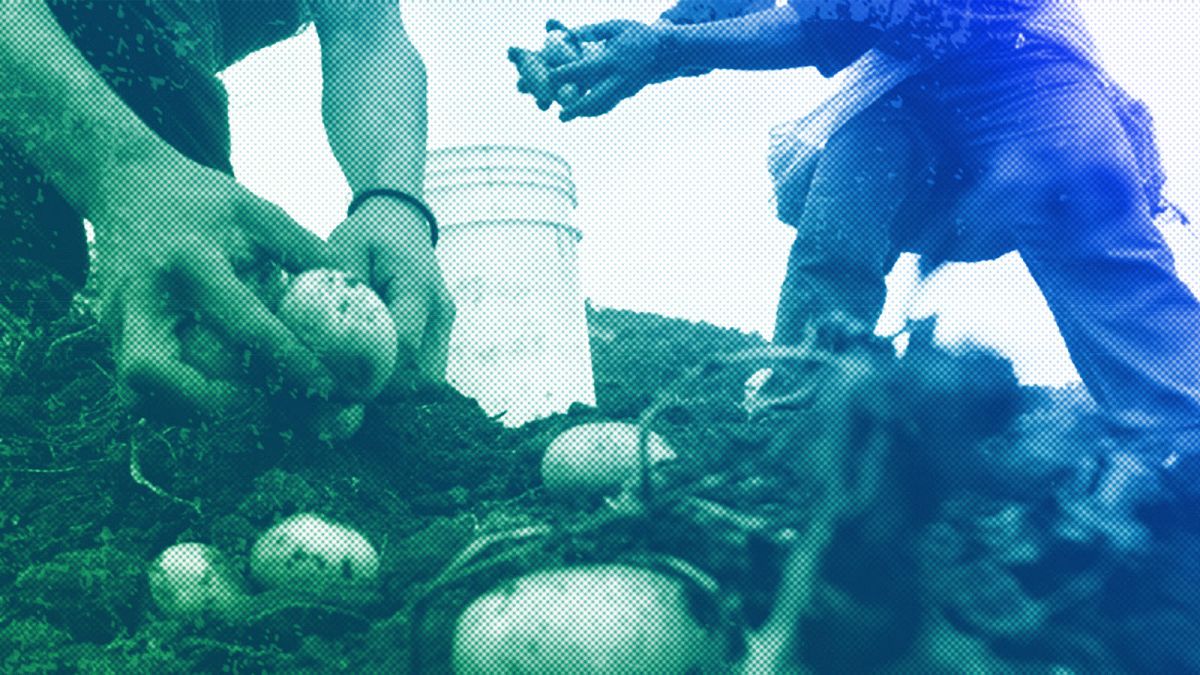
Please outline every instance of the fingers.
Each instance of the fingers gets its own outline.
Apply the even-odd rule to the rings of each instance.
[[[572,83],[567,83],[559,87],[557,93],[557,99],[563,108],[567,108],[576,105],[581,98],[582,94],[578,86]]]
[[[396,327],[401,356],[407,354],[414,358],[419,354],[423,344],[427,326],[432,318],[431,313],[434,299],[430,291],[427,276],[402,272],[392,276],[385,290],[384,300],[392,315]]]
[[[386,399],[402,397],[420,382],[444,382],[448,358],[450,335],[455,316],[454,306],[450,295],[435,266],[429,273],[414,272],[411,268],[399,271],[388,283],[383,296],[397,327],[398,343],[396,370],[381,396]]]
[[[122,384],[135,398],[134,407],[143,409],[157,417],[177,419],[191,417],[195,412],[210,418],[230,412],[238,407],[244,395],[233,383],[207,378],[196,369],[180,361],[181,346],[175,331],[176,316],[168,310],[160,290],[152,289],[149,281],[138,281],[125,292],[122,304],[122,332],[119,338],[118,370]]]
[[[278,368],[285,384],[311,394],[326,396],[333,390],[333,378],[319,359],[292,334],[249,288],[240,281],[227,261],[218,254],[205,255],[201,250],[181,263],[182,273],[192,293],[196,307],[213,321],[215,327],[237,343],[248,345],[252,350],[269,355]]]
[[[616,77],[612,77],[601,82],[581,96],[574,104],[570,105],[565,104],[560,114],[560,120],[566,122],[579,117],[590,117],[602,115],[612,110],[625,97],[622,93],[623,79]]]
[[[598,42],[614,38],[629,28],[631,22],[627,20],[616,20],[587,25],[572,29],[555,20],[549,20],[547,24],[547,31],[561,30],[568,34],[568,39],[574,42]]]
[[[416,386],[421,371],[420,362],[421,348],[431,314],[428,294],[422,285],[411,279],[407,280],[394,276],[388,284],[384,297],[397,330],[397,356],[395,369],[379,398],[388,399],[402,397]]]
[[[451,333],[456,315],[453,299],[444,284],[438,284],[435,293],[435,310],[431,315],[427,324],[418,361],[418,366],[423,376],[430,381],[440,382],[445,380],[448,360]]]
[[[562,32],[552,32],[547,34],[543,47],[540,53],[548,67],[556,67],[573,61],[579,58],[580,54],[579,50],[565,38]]]
[[[517,89],[523,93],[528,93],[534,96],[540,109],[548,110],[553,101],[553,90],[550,85],[549,78],[549,72],[538,53],[514,47],[509,49],[509,59],[517,68],[520,78]]]
[[[606,51],[583,50],[579,59],[548,70],[548,85],[553,90],[566,83],[575,83],[584,84],[593,82],[612,71],[613,65],[611,56]]]
[[[248,203],[244,221],[246,233],[291,272],[302,272],[312,269],[329,267],[331,258],[326,242],[296,222],[281,207],[253,196]]]

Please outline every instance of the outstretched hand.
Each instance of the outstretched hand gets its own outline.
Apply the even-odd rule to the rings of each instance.
[[[189,320],[202,322],[225,340],[224,348],[263,355],[274,371],[268,375],[278,385],[303,395],[327,395],[334,385],[330,372],[272,313],[250,278],[277,262],[293,272],[327,265],[326,244],[288,217],[280,208],[254,195],[226,175],[176,156],[131,166],[120,176],[120,184],[107,190],[105,204],[90,216],[95,226],[101,322],[114,336],[119,387],[127,401],[146,415],[171,418],[220,415],[234,411],[249,398],[249,384],[234,377],[206,372],[186,358],[180,332]]]
[[[576,47],[577,57],[566,61],[554,58],[559,49],[547,41],[547,46],[537,53],[515,48],[510,50],[509,57],[517,67],[520,75],[518,90],[533,95],[541,109],[546,110],[556,100],[563,106],[559,116],[562,121],[602,115],[614,109],[622,100],[632,97],[648,84],[672,79],[674,68],[665,55],[662,23],[648,24],[625,20],[610,21],[571,29],[552,19],[547,25],[547,30],[553,32],[563,31],[567,44]]]
[[[578,100],[564,107],[559,117],[564,122],[579,117],[600,116],[614,109],[622,100],[632,97],[649,84],[669,79],[673,68],[665,62],[662,24],[646,24],[634,21],[616,20],[581,27],[569,31],[570,38],[582,44],[599,43],[603,48],[582,54],[579,59],[551,69],[549,75],[550,86],[556,89],[565,84],[574,83],[584,92]]]
[[[368,282],[390,310],[398,335],[398,355],[396,369],[379,398],[394,398],[422,383],[444,381],[448,356],[450,334],[455,314],[452,298],[445,284],[430,239],[429,225],[417,211],[403,202],[385,197],[376,197],[365,202],[333,231],[329,239],[336,268],[349,272]]]

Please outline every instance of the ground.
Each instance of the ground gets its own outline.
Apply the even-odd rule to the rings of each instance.
[[[813,599],[794,620],[800,657],[816,672],[1200,672],[1196,645],[1200,544],[1183,528],[1155,529],[1134,509],[1099,509],[1085,497],[1110,451],[1099,439],[1093,411],[1079,392],[1018,389],[1005,362],[986,354],[950,355],[919,349],[899,361],[873,347],[821,365],[750,351],[764,346],[756,336],[649,315],[588,309],[599,404],[509,430],[449,387],[427,388],[402,401],[370,407],[364,429],[347,442],[325,442],[291,428],[265,405],[227,419],[183,427],[130,416],[116,397],[109,345],[82,302],[65,317],[36,325],[5,312],[0,354],[0,663],[13,672],[446,672],[453,621],[471,599],[520,574],[562,564],[620,560],[676,571],[712,601],[695,604],[698,619],[727,637],[731,665],[763,628],[784,580],[797,574],[785,553],[825,518],[832,534],[819,543],[817,577],[803,580]],[[264,594],[253,612],[234,621],[167,619],[151,602],[145,570],[158,553],[176,542],[199,541],[219,548],[244,575],[256,536],[297,512],[315,512],[360,530],[381,553],[382,581],[360,597],[281,597]],[[558,503],[540,489],[539,458],[556,433],[582,422],[646,417],[679,454],[624,511],[604,502]],[[781,373],[764,395],[791,400],[750,418],[741,407],[744,380],[765,362]],[[792,396],[806,381],[823,383],[808,397]]]

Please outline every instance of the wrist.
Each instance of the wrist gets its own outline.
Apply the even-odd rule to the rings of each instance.
[[[438,237],[438,228],[435,216],[421,200],[406,192],[387,189],[373,189],[360,192],[353,200],[348,210],[347,218],[359,216],[363,222],[374,223],[376,227],[389,229],[391,236],[407,241],[421,242],[435,248]]]
[[[659,21],[649,26],[654,33],[656,46],[654,67],[658,76],[663,80],[668,80],[686,73],[693,68],[693,64],[688,63],[684,48],[684,32],[682,26],[678,26],[666,21]]]
[[[147,195],[161,195],[163,184],[188,180],[183,172],[191,161],[154,134],[138,134],[134,132],[117,143],[99,160],[82,196],[81,213],[90,219],[100,219],[124,207],[139,208],[137,200],[146,199]]]

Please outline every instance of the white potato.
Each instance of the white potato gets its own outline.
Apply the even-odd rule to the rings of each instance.
[[[150,590],[156,605],[167,615],[178,617],[213,615],[229,617],[245,606],[247,599],[243,581],[221,553],[214,547],[199,543],[189,542],[172,545],[157,557],[148,572]]]
[[[721,659],[720,638],[697,623],[689,611],[681,582],[648,569],[621,565],[598,565],[538,572],[513,581],[475,600],[457,620],[453,650],[453,667],[458,675],[546,675],[568,673],[596,675],[620,675],[639,673],[670,675],[716,672]]]
[[[397,355],[397,332],[387,307],[369,286],[345,272],[321,269],[305,272],[294,279],[280,304],[279,317],[298,337],[320,357],[336,378],[339,397],[362,401],[368,400],[379,393],[393,372]]]
[[[592,497],[610,495],[619,491],[628,482],[636,479],[640,468],[638,450],[638,427],[632,424],[617,422],[583,424],[564,431],[551,442],[543,458],[541,469],[543,482],[549,494],[567,497]],[[675,459],[675,453],[658,434],[652,432],[648,440],[649,460],[654,463]]]
[[[379,558],[374,548],[363,535],[348,527],[333,523],[316,514],[302,513],[293,516],[273,526],[258,539],[251,551],[251,573],[254,579],[267,588],[319,594],[341,587],[371,587],[377,582],[379,573]]]

